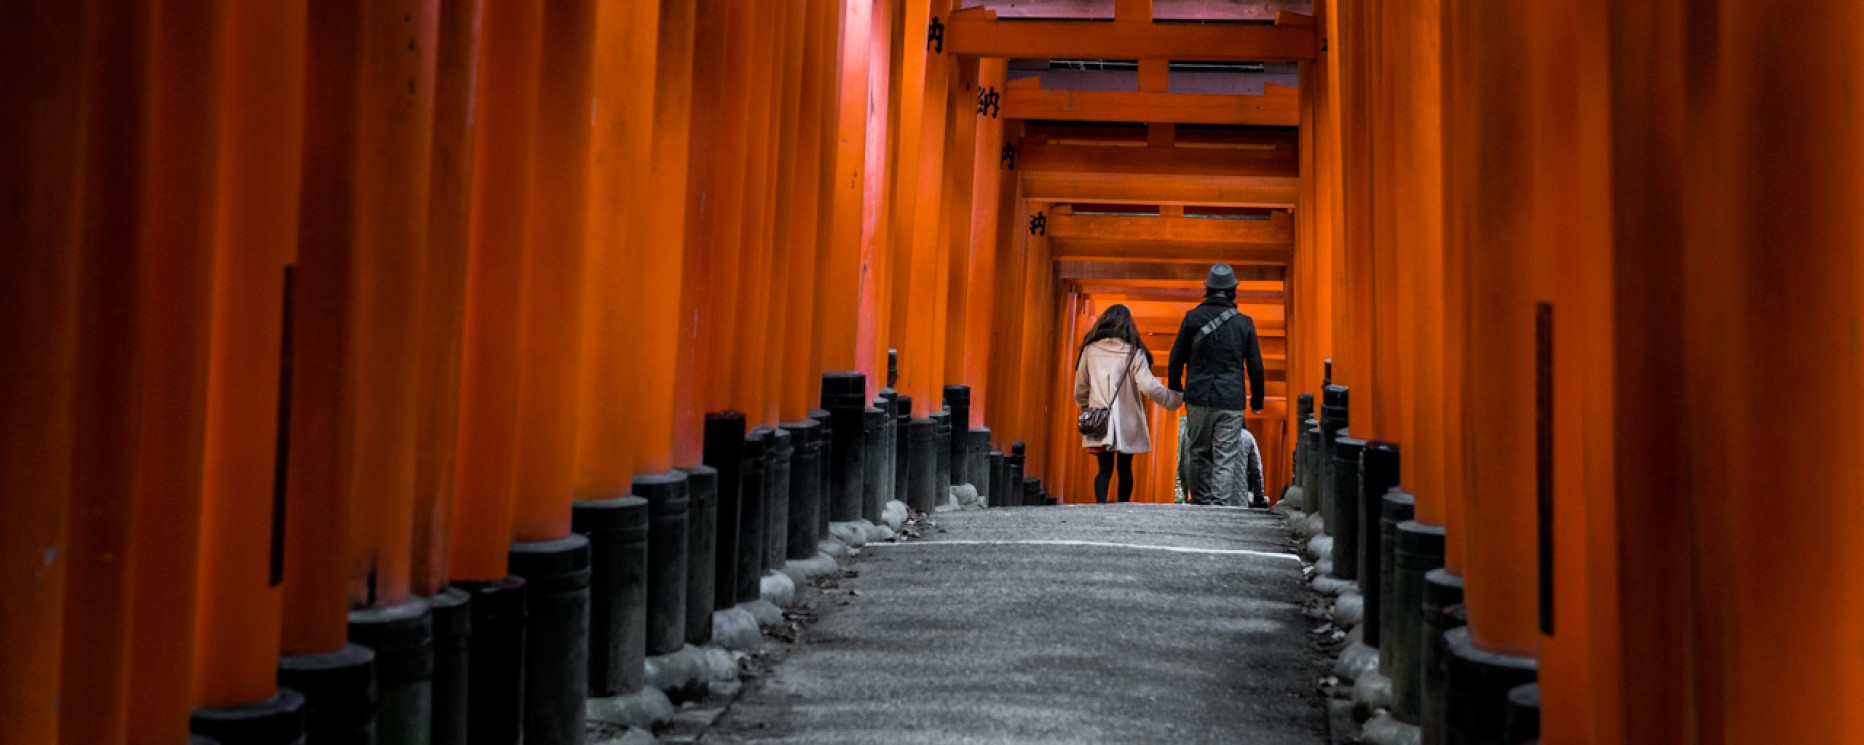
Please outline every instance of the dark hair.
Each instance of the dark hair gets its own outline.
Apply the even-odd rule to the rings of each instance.
[[[1077,355],[1077,366],[1080,357],[1088,346],[1103,339],[1118,339],[1137,349],[1145,359],[1148,367],[1152,366],[1152,355],[1141,339],[1129,308],[1122,304],[1113,304],[1103,311],[1098,320],[1083,339],[1080,350]]]
[[[1234,301],[1237,294],[1235,288],[1206,288],[1205,293],[1206,298],[1217,296],[1222,296],[1230,300]]]

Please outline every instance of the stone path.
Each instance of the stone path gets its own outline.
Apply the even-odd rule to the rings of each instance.
[[[1167,505],[1096,505],[968,511],[936,515],[928,536],[914,542],[868,547],[847,567],[855,574],[823,592],[815,621],[788,654],[745,692],[699,741],[706,743],[1325,743],[1326,717],[1314,684],[1328,663],[1306,641],[1301,564],[1288,548],[1280,519],[1259,511]]]

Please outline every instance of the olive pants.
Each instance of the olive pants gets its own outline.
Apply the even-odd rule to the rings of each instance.
[[[1199,504],[1241,506],[1244,501],[1239,489],[1243,455],[1241,439],[1245,423],[1245,412],[1188,405],[1187,428],[1190,455],[1187,487],[1193,502]]]

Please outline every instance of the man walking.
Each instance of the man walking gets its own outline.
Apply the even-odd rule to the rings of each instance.
[[[1251,412],[1259,414],[1264,406],[1265,372],[1253,319],[1237,310],[1235,301],[1237,281],[1231,266],[1216,263],[1208,273],[1204,301],[1186,314],[1169,356],[1168,371],[1170,389],[1182,392],[1188,408],[1187,427],[1190,457],[1187,488],[1196,504],[1241,505],[1239,489],[1245,464],[1241,441],[1245,424],[1244,403]],[[1249,379],[1245,389],[1245,370]]]

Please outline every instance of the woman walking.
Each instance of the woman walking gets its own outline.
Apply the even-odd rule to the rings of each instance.
[[[1133,455],[1150,451],[1151,440],[1142,395],[1173,411],[1182,404],[1182,394],[1167,389],[1152,373],[1152,356],[1141,340],[1130,310],[1120,303],[1107,308],[1083,340],[1078,357],[1075,384],[1075,401],[1082,410],[1080,421],[1084,447],[1097,458],[1098,470],[1094,485],[1097,502],[1107,503],[1110,482],[1116,465],[1119,473],[1119,502],[1130,502],[1135,483],[1132,468]]]

